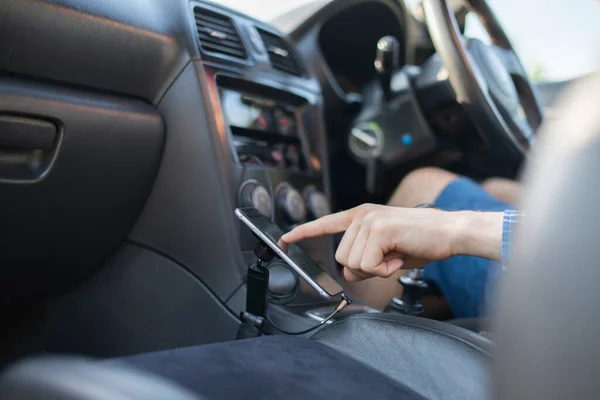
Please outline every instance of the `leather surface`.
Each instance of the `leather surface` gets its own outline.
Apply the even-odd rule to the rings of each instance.
[[[77,358],[44,358],[24,361],[12,367],[0,377],[0,397],[4,400],[157,400],[202,400],[199,396],[193,394],[187,390],[156,376],[121,366],[107,366],[99,363]]]
[[[187,1],[141,0],[8,0],[0,2],[0,70],[141,97],[155,104],[188,61],[197,51],[190,12]]]
[[[482,331],[487,331],[489,328],[489,320],[486,318],[460,318],[458,319],[453,319],[445,321],[446,323],[460,327],[478,333]]]
[[[364,363],[414,390],[428,399],[451,399],[464,400],[485,398],[488,393],[491,343],[487,339],[472,332],[442,322],[396,314],[363,314],[339,321],[321,329],[311,337]]]

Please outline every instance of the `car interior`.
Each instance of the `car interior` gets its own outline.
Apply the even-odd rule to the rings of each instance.
[[[538,163],[523,169],[545,111],[558,109],[560,95],[581,81],[532,82],[501,24],[486,0],[424,0],[418,9],[396,0],[318,0],[293,10],[268,23],[209,0],[1,0],[0,5],[0,313],[0,395],[5,385],[6,399],[220,398],[217,394],[186,388],[145,368],[143,354],[206,345],[224,352],[245,351],[234,342],[246,308],[248,269],[255,261],[257,240],[233,213],[237,207],[252,207],[287,231],[302,223],[366,203],[385,204],[402,178],[415,169],[433,165],[480,181],[493,176],[539,182],[524,199],[533,211],[515,258],[530,268],[509,274],[500,291],[504,295],[497,323],[488,327],[487,320],[457,320],[453,315],[427,316],[415,295],[424,289],[419,272],[412,270],[402,284],[407,295],[383,309],[358,298],[327,323],[323,322],[340,300],[324,300],[279,258],[269,262],[268,315],[263,335],[283,338],[282,332],[300,332],[322,322],[320,329],[306,334],[323,355],[332,350],[390,381],[401,383],[426,399],[482,399],[489,395],[492,375],[496,398],[552,398],[565,393],[592,393],[599,386],[582,371],[593,367],[596,348],[578,351],[599,328],[592,317],[583,321],[577,317],[596,291],[592,288],[573,303],[555,296],[567,285],[587,286],[597,273],[590,269],[558,278],[565,256],[547,247],[559,238],[578,250],[581,264],[590,265],[597,250],[577,233],[575,222],[585,225],[590,238],[600,227],[577,212],[595,206],[595,188],[574,186],[570,193],[554,190],[559,175],[585,172],[591,181],[598,168],[593,142],[582,158],[558,153],[572,147],[555,145]],[[303,240],[300,247],[351,294],[334,256],[339,235]],[[464,36],[467,15],[475,15],[483,22],[492,44]],[[558,213],[565,229],[555,232],[549,219],[552,204],[575,210],[573,219]],[[541,311],[549,307],[569,321],[581,341],[571,341],[567,328]],[[562,371],[550,358],[565,356],[563,368],[579,377],[556,389]],[[109,360],[130,357],[136,370],[90,360]],[[571,161],[550,177],[553,157]],[[568,356],[553,346],[568,341]],[[531,300],[526,282],[541,293]],[[86,358],[34,358],[45,354]],[[496,346],[509,350],[494,358]],[[119,394],[124,381],[130,397]],[[545,329],[547,341],[533,334]],[[444,296],[429,286],[430,296]],[[78,388],[62,383],[79,380]],[[104,394],[92,395],[101,386]]]

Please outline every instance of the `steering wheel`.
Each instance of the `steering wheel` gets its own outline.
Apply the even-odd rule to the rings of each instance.
[[[534,134],[543,119],[541,107],[525,71],[518,57],[499,22],[485,0],[466,0],[470,9],[478,15],[492,39],[493,44],[488,45],[476,39],[470,39],[463,36],[460,30],[454,13],[446,0],[424,0],[423,5],[426,23],[433,43],[448,74],[449,81],[455,92],[458,103],[462,105],[474,124],[480,136],[496,157],[513,168],[518,168],[534,140]]]

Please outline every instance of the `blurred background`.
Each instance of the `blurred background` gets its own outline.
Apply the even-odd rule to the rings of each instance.
[[[509,36],[532,80],[536,82],[556,82],[576,78],[597,70],[600,66],[600,4],[595,0],[488,0]],[[216,2],[248,14],[260,20],[271,22],[291,11],[303,7],[306,11],[323,6],[330,0],[213,0]],[[489,37],[478,18],[473,15],[467,16],[466,35],[489,41]],[[417,18],[421,18],[420,0],[402,0]]]

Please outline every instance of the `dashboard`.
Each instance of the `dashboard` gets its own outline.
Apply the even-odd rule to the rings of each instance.
[[[0,299],[25,300],[64,293],[93,276],[104,280],[98,292],[78,304],[104,300],[103,307],[126,312],[115,301],[136,305],[146,287],[158,286],[156,298],[189,295],[181,303],[197,297],[209,314],[220,315],[223,308],[229,311],[220,323],[230,327],[244,302],[244,282],[247,265],[253,258],[254,238],[240,226],[232,211],[239,206],[255,206],[285,230],[332,212],[329,137],[324,116],[328,116],[333,92],[338,101],[350,92],[357,92],[374,77],[372,61],[378,36],[391,33],[403,39],[402,8],[393,0],[337,0],[329,3],[287,36],[273,26],[208,1],[30,0],[0,4],[0,118],[25,123],[30,130],[40,126],[52,135],[43,148],[0,149],[0,196],[3,200],[0,231],[0,280],[10,294]],[[304,244],[311,257],[336,275],[331,237]],[[197,335],[183,344],[214,341],[198,324],[198,329],[181,329],[180,335]],[[132,272],[150,265],[153,272],[141,280]],[[197,288],[187,294],[180,290],[191,276]],[[78,315],[84,322],[86,313],[60,312],[61,318]],[[29,172],[25,179],[13,179],[16,169]],[[119,273],[96,274],[112,265]],[[162,311],[158,305],[143,307],[149,313]],[[104,293],[118,293],[124,297],[105,298]],[[131,273],[131,282],[119,274]]]
[[[378,37],[392,33],[403,42],[402,7],[392,0],[339,0],[328,3],[287,36],[274,27],[208,1],[146,1],[142,6],[136,1],[31,0],[13,7],[0,3],[0,78],[7,79],[3,88],[29,94],[2,112],[11,115],[29,114],[56,125],[60,139],[44,158],[51,160],[37,176],[46,176],[42,184],[30,186],[29,194],[43,198],[46,193],[64,197],[66,181],[80,182],[81,165],[108,171],[92,153],[95,139],[85,134],[83,125],[75,125],[75,115],[61,116],[33,105],[33,99],[47,97],[46,91],[73,93],[62,97],[75,110],[97,101],[100,113],[105,107],[126,110],[125,103],[139,104],[140,109],[161,120],[154,137],[146,130],[147,151],[119,151],[119,140],[102,143],[108,153],[120,154],[131,172],[148,175],[134,184],[124,182],[125,175],[113,172],[96,181],[85,181],[107,196],[123,197],[120,187],[138,188],[137,203],[118,202],[121,211],[127,214],[126,224],[85,217],[102,228],[84,235],[60,227],[60,234],[47,232],[31,242],[30,253],[44,249],[44,266],[31,259],[23,262],[27,270],[47,275],[54,270],[78,270],[78,277],[96,268],[125,238],[172,257],[205,282],[218,297],[229,298],[243,276],[246,252],[253,241],[241,234],[232,212],[236,206],[253,206],[272,217],[284,230],[331,211],[331,193],[325,116],[333,92],[358,92],[375,77],[372,62]],[[73,200],[85,202],[74,207],[58,202],[42,206],[35,220],[63,218],[78,221],[87,206],[96,204],[83,195]],[[0,183],[0,193],[7,202],[5,209],[20,209],[24,205],[18,183],[7,179]],[[311,245],[314,258],[333,269],[334,264],[329,240]],[[54,246],[60,248],[86,240],[80,252],[65,259],[48,251]],[[169,232],[180,232],[187,237],[205,237],[202,245],[172,239]],[[5,255],[15,258],[20,248],[8,240]],[[215,253],[214,248],[238,248],[243,251]],[[126,112],[107,114],[133,121]],[[110,244],[101,249],[89,244],[95,242]],[[208,264],[224,266],[216,270],[203,267]],[[27,92],[24,87],[40,89]],[[175,197],[169,193],[187,193]]]
[[[377,40],[388,34],[397,37],[400,48],[400,66],[418,65],[433,52],[430,40],[399,0],[322,0],[320,8],[285,30],[206,0],[0,0],[0,223],[0,313],[7,327],[29,326],[48,350],[106,357],[234,339],[240,310],[245,307],[247,268],[255,259],[256,240],[233,215],[236,208],[252,206],[277,223],[282,230],[367,201],[386,201],[364,197],[369,181],[364,164],[350,153],[349,133],[361,115],[388,127],[382,162],[389,160],[386,179],[392,185],[407,171],[439,148],[415,95],[407,90],[393,97],[387,114],[367,115],[377,98],[369,88],[377,88],[373,64]],[[334,257],[334,238],[326,237],[301,243],[310,256],[335,277],[339,273]],[[323,300],[303,288],[281,313],[296,317]],[[26,325],[13,320],[15,306],[23,306]],[[306,320],[298,326],[279,325],[292,331],[306,329]],[[440,118],[441,123],[460,127],[449,118]],[[384,137],[374,130],[372,140]],[[437,101],[439,92],[433,91],[430,97]],[[28,338],[19,331],[14,338]]]

